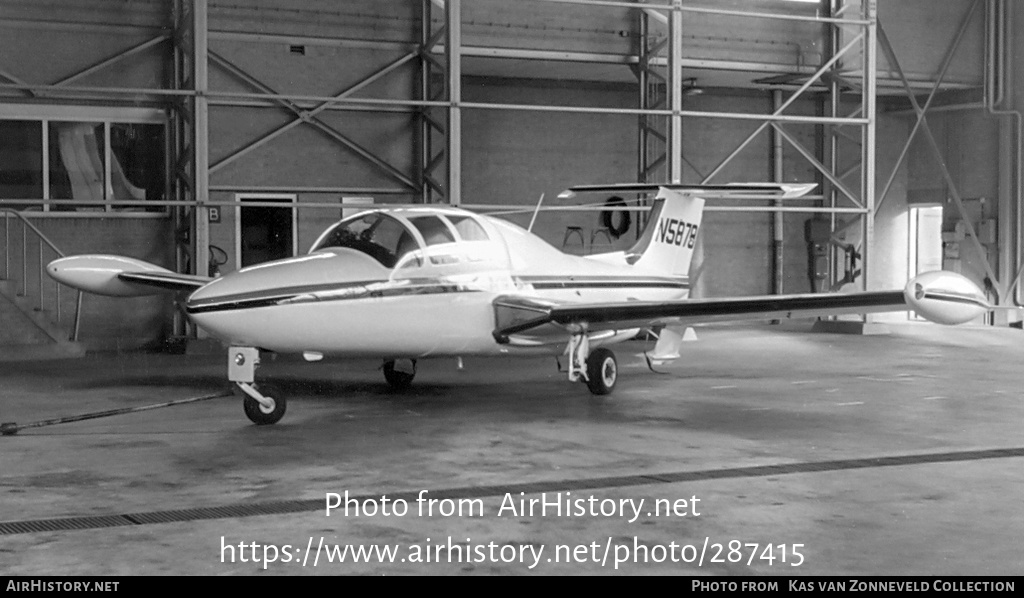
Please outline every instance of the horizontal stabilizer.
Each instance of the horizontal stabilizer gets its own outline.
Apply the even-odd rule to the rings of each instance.
[[[578,193],[604,192],[609,193],[654,193],[664,188],[683,194],[699,196],[705,198],[752,198],[767,197],[775,199],[789,199],[804,196],[816,187],[815,183],[801,184],[746,183],[735,183],[720,185],[702,185],[629,183],[597,185],[583,185],[571,187],[558,195],[560,199],[572,198]]]

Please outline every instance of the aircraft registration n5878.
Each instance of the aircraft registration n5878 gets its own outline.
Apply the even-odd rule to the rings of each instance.
[[[189,292],[184,308],[193,323],[228,345],[228,378],[242,391],[245,414],[256,424],[273,424],[283,417],[287,400],[277,387],[255,378],[261,352],[299,353],[312,362],[327,356],[381,358],[386,382],[399,389],[412,383],[417,359],[448,356],[564,354],[570,381],[584,381],[593,394],[610,394],[618,378],[617,360],[608,346],[635,336],[642,330],[658,330],[658,341],[649,359],[658,363],[679,358],[680,326],[706,322],[794,318],[911,310],[936,323],[963,324],[990,309],[982,292],[969,280],[952,272],[931,272],[915,277],[902,290],[701,299],[689,299],[689,271],[706,197],[799,197],[815,185],[622,185],[574,187],[569,191],[657,192],[645,230],[630,250],[587,256],[567,255],[521,227],[504,220],[451,207],[433,206],[379,207],[345,218],[323,232],[306,255],[249,266],[216,279],[176,273],[138,259],[108,255],[83,255],[58,259],[47,265],[50,276],[76,289],[111,296],[139,296],[164,291]]]

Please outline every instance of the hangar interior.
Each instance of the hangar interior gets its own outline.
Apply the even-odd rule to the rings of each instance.
[[[605,213],[607,194],[560,201],[557,193],[573,184],[633,182],[723,183],[760,181],[818,183],[807,199],[780,205],[765,200],[710,204],[692,273],[697,297],[898,288],[918,272],[940,268],[961,272],[983,287],[993,304],[1014,307],[1020,302],[1021,80],[1013,74],[1022,15],[1006,0],[866,2],[782,0],[644,3],[534,0],[512,4],[488,0],[242,2],[148,0],[4,1],[0,24],[0,203],[4,219],[1,345],[8,356],[80,354],[84,350],[132,350],[195,336],[168,297],[130,299],[83,298],[47,279],[41,266],[59,254],[114,253],[137,257],[183,273],[209,274],[306,251],[325,226],[364,203],[446,203],[498,214],[525,226],[541,196],[545,197],[534,230],[555,246],[580,254],[627,247],[638,237],[645,200],[627,196],[628,209]],[[985,323],[1005,325],[1021,319],[1015,310],[1000,310]]]
[[[1024,10],[1006,0],[0,0],[0,538],[0,571],[10,575],[287,575],[324,573],[842,575],[1021,575],[1024,398],[1018,369],[1022,255],[1021,194]],[[631,247],[649,213],[651,197],[558,194],[574,184],[628,183],[816,183],[802,199],[708,199],[690,275],[691,293],[700,299],[899,288],[917,273],[940,268],[964,274],[1003,308],[964,327],[941,327],[898,313],[840,322],[863,334],[818,334],[802,321],[703,327],[677,363],[649,368],[642,340],[620,343],[622,393],[589,396],[546,356],[422,360],[414,385],[397,392],[383,383],[379,358],[309,363],[296,356],[266,356],[260,370],[294,397],[287,419],[273,426],[251,425],[226,389],[225,353],[191,327],[172,295],[113,299],[57,286],[44,269],[55,256],[100,253],[138,258],[182,274],[212,275],[307,251],[327,225],[370,204],[451,204],[530,226],[551,245],[579,255]],[[615,500],[701,500],[701,515],[610,517],[494,516],[504,496],[537,499],[541,494]],[[300,563],[278,548],[317,545],[441,546],[444,539],[501,548],[496,558],[437,562]],[[414,504],[425,490],[430,496],[482,501],[487,517],[323,516],[325,493],[351,492],[365,506],[384,496]],[[709,544],[731,558],[711,563],[557,561],[557,546],[587,550],[598,540],[611,552]],[[276,564],[235,558],[242,543],[275,548]],[[777,550],[768,559],[732,560],[734,541]],[[506,551],[548,551],[537,563],[503,558]]]

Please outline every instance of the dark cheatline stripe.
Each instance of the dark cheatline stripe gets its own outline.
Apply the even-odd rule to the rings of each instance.
[[[690,288],[689,283],[645,281],[637,282],[615,282],[593,281],[566,281],[564,282],[541,282],[531,283],[534,289],[544,290],[557,289],[602,288],[664,288],[681,289],[685,290]]]
[[[990,306],[985,302],[975,298],[960,295],[931,292],[926,292],[923,296],[924,299],[930,299],[938,301],[974,305],[988,309]]]
[[[430,498],[443,499],[502,497],[506,494],[553,492],[654,485],[720,479],[729,479],[890,467],[1024,457],[1024,447],[866,458],[704,470],[656,473],[622,476],[533,482],[513,484],[461,487],[445,489],[428,489]],[[74,517],[5,522],[0,522],[0,535],[79,530],[128,526],[320,511],[326,507],[324,498],[260,503],[253,503],[103,516]],[[389,499],[413,502],[420,495],[418,491],[388,492]],[[380,493],[349,497],[361,502],[380,498]]]
[[[201,304],[197,303],[189,304],[186,308],[187,313],[194,314],[250,309],[290,304],[321,303],[359,299],[370,297],[390,297],[412,295],[473,292],[482,292],[481,290],[448,283],[449,284],[439,284],[386,287],[370,287],[364,284],[326,287],[318,291],[283,294],[278,291],[271,292],[264,296],[235,300],[224,300],[220,299]]]
[[[413,285],[389,286],[383,280],[286,287],[221,297],[207,298],[191,302],[185,307],[188,314],[198,314],[260,308],[285,304],[314,303],[359,299],[369,297],[392,297],[414,295],[465,292],[482,292],[482,289],[466,287],[440,280],[410,279]],[[589,277],[577,279],[570,277],[547,276],[543,277],[526,277],[517,279],[520,283],[532,285],[536,289],[621,288],[670,288],[684,290],[689,288],[689,283],[682,280],[664,279],[653,279],[649,277]]]

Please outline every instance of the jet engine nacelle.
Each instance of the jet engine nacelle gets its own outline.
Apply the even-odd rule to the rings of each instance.
[[[906,302],[917,314],[933,322],[950,325],[962,324],[978,317],[992,309],[981,290],[970,280],[957,273],[945,271],[935,271],[922,274],[909,281],[904,291]]]
[[[108,296],[125,297],[136,297],[160,293],[159,289],[129,283],[118,278],[119,273],[128,272],[172,273],[169,270],[141,260],[113,255],[82,255],[62,258],[50,262],[47,267],[49,275],[56,280],[75,289]]]

